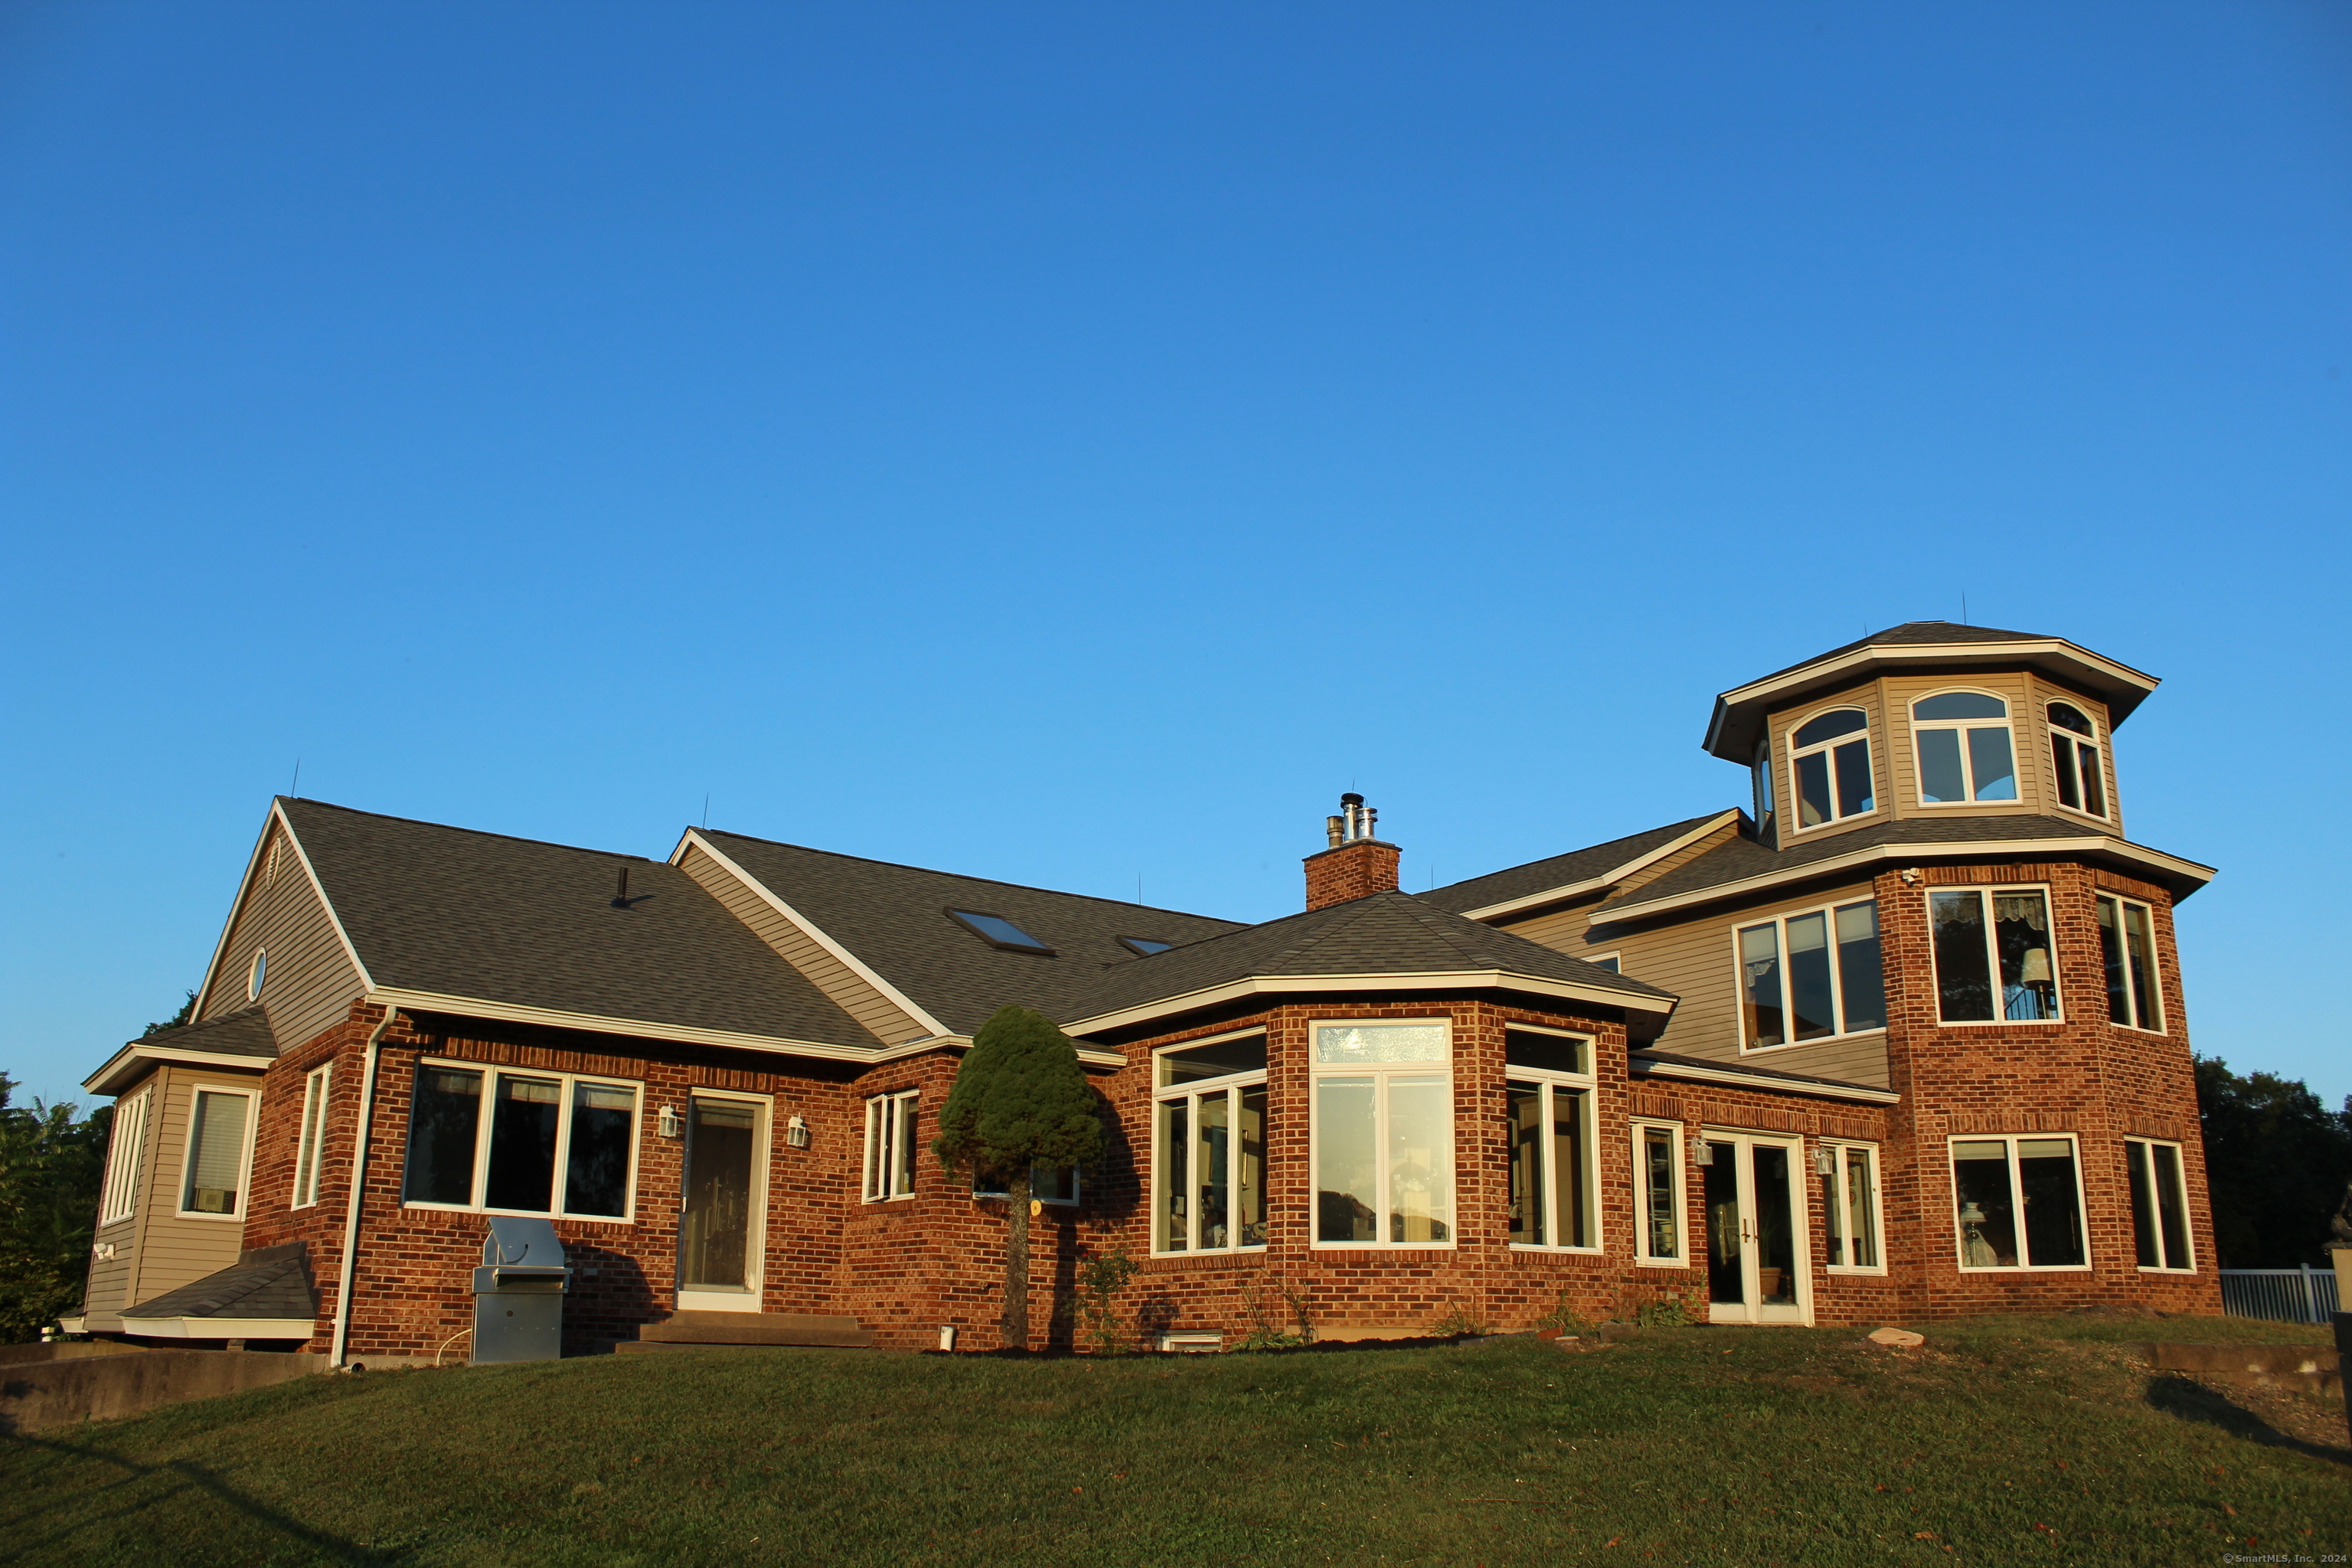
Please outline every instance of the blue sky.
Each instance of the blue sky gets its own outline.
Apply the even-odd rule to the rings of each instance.
[[[656,856],[700,817],[742,833],[1120,897],[1254,920],[1289,911],[1337,792],[1364,790],[1420,888],[1746,800],[1743,775],[1696,746],[1715,692],[1895,621],[1959,617],[2064,635],[2167,679],[2116,743],[2131,837],[2223,868],[2180,916],[2191,1026],[2203,1051],[2352,1092],[2346,1009],[2317,979],[2346,970],[2345,598],[2352,324],[2352,20],[2332,5],[1906,7],[331,5],[16,4],[0,16],[0,618],[5,675],[0,1068],[54,1098],[197,982],[270,795],[289,788],[362,808]]]

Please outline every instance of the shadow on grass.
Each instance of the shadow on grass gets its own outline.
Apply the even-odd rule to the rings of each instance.
[[[2280,1447],[2338,1464],[2352,1464],[2352,1448],[2314,1444],[2280,1431],[2264,1419],[2220,1393],[2192,1380],[2176,1376],[2152,1378],[2147,1393],[2147,1403],[2155,1409],[2179,1418],[2215,1426],[2244,1439],[2270,1447]]]
[[[205,1467],[182,1460],[146,1466],[95,1447],[19,1436],[14,1439],[15,1445],[100,1462],[123,1473],[110,1489],[152,1477],[175,1477],[289,1542],[301,1543],[329,1561],[352,1564],[394,1563],[408,1555],[407,1546],[369,1547],[310,1528],[232,1487]],[[5,1548],[0,1548],[0,1562],[16,1561],[67,1541],[74,1532],[101,1521],[121,1519],[149,1510],[172,1495],[169,1491],[102,1514],[83,1510],[69,1523],[39,1536],[21,1526],[11,1531]]]

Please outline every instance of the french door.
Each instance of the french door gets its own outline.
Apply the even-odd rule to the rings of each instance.
[[[1710,1131],[1703,1133],[1703,1179],[1712,1322],[1810,1323],[1811,1312],[1806,1185],[1801,1175],[1802,1143],[1800,1138]]]
[[[677,1310],[758,1312],[761,1302],[768,1128],[767,1102],[760,1098],[714,1095],[698,1090],[688,1101],[684,1189],[679,1229]]]

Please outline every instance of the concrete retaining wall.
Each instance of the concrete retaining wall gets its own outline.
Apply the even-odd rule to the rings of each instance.
[[[325,1369],[324,1356],[205,1350],[149,1350],[125,1353],[97,1352],[89,1344],[39,1347],[61,1353],[46,1360],[19,1360],[0,1365],[0,1434],[19,1434],[47,1430],[91,1420],[131,1415],[170,1405],[264,1386]]]

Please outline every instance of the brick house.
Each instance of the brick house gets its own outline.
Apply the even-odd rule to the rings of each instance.
[[[1127,1302],[1160,1342],[1224,1343],[1304,1315],[1327,1338],[1409,1335],[1451,1315],[1521,1328],[1560,1308],[1608,1317],[1672,1296],[1711,1321],[1812,1323],[2099,1305],[2215,1312],[2220,1305],[2171,912],[2212,870],[2126,839],[2110,738],[2157,681],[2057,637],[1915,622],[1724,692],[1703,744],[1748,774],[1749,803],[1412,896],[1397,889],[1398,850],[1352,795],[1306,862],[1306,910],[1255,926],[691,828],[665,863],[277,799],[256,844],[188,1026],[129,1043],[86,1081],[119,1105],[80,1331],[163,1341],[271,1344],[380,1363],[461,1346],[488,1215],[548,1215],[570,1251],[565,1342],[574,1352],[664,1337],[928,1348],[951,1325],[968,1349],[994,1343],[1005,1205],[927,1155],[931,1120],[980,1022],[1007,1002],[1045,1011],[1071,1035],[1105,1101],[1110,1149],[1094,1169],[1040,1173],[1032,1315],[1046,1323],[1082,1258],[1120,1245],[1145,1263]]]

